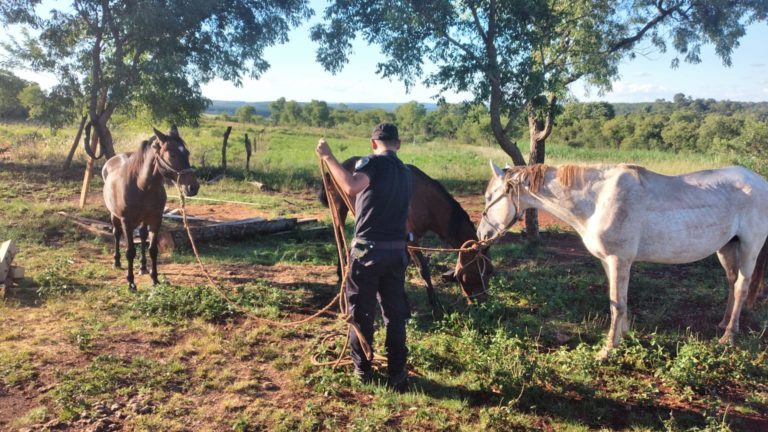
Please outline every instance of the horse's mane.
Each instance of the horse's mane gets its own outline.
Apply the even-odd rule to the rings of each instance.
[[[583,165],[565,164],[555,168],[557,181],[568,189],[577,183],[584,183],[587,173],[597,171],[605,172],[609,169],[620,167],[627,169],[633,175],[642,181],[642,176],[647,170],[642,166],[630,164],[608,165],[601,164],[597,165]],[[508,170],[508,176],[515,172],[522,170],[522,180],[529,180],[529,187],[532,192],[537,192],[543,183],[545,174],[551,168],[544,164],[535,164],[530,166],[522,167],[518,170]]]
[[[467,213],[454,197],[448,191],[443,184],[432,178],[415,166],[409,164],[408,167],[417,175],[421,176],[426,181],[434,187],[436,191],[440,194],[451,207],[451,212],[449,222],[449,229],[451,232],[458,233],[464,224],[468,224],[473,225],[469,216]]]
[[[141,142],[137,150],[130,157],[128,163],[128,171],[132,173],[139,173],[145,161],[146,154],[147,154],[153,140],[153,138],[151,138]]]
[[[506,179],[509,180],[514,173],[521,173],[521,181],[529,180],[529,187],[532,192],[537,192],[544,181],[544,177],[549,167],[544,164],[535,164],[530,166],[516,167],[513,169],[506,169]]]

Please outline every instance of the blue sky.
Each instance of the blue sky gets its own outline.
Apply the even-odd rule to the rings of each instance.
[[[266,50],[266,58],[272,66],[258,81],[245,80],[242,89],[221,81],[211,82],[203,89],[207,97],[219,99],[257,101],[277,99],[281,96],[298,101],[321,100],[332,102],[405,102],[412,100],[423,102],[433,101],[437,89],[418,86],[407,93],[403,84],[378,77],[375,73],[379,50],[377,46],[369,46],[358,40],[354,46],[354,55],[343,71],[335,76],[325,71],[315,61],[314,44],[309,38],[309,26],[320,19],[316,15],[311,22],[293,31],[287,44]],[[671,100],[674,94],[681,92],[694,97],[751,101],[768,101],[768,24],[763,23],[750,26],[733,55],[732,67],[725,67],[709,46],[702,51],[702,62],[696,65],[682,63],[677,69],[671,69],[672,53],[660,53],[649,45],[640,48],[645,54],[623,62],[620,67],[620,79],[614,83],[612,92],[600,96],[594,91],[586,93],[583,83],[577,82],[570,89],[576,98],[584,101],[605,100],[611,102],[633,102],[652,101],[659,98]],[[446,94],[448,102],[459,102],[466,99],[466,95]]]
[[[336,76],[326,72],[315,61],[315,44],[309,40],[309,27],[321,19],[324,1],[312,0],[312,5],[316,11],[315,17],[303,26],[292,31],[287,44],[267,49],[264,56],[272,67],[257,80],[245,79],[242,87],[236,87],[230,83],[217,80],[204,86],[203,93],[207,98],[223,100],[258,101],[274,100],[280,97],[301,101],[316,99],[331,102],[406,102],[412,100],[432,102],[438,89],[418,85],[408,93],[403,84],[378,77],[375,72],[379,49],[359,41],[354,46],[354,53],[344,70]],[[640,48],[647,53],[631,61],[627,60],[620,65],[620,79],[613,83],[613,91],[601,96],[594,91],[586,93],[582,82],[574,83],[571,89],[574,96],[581,101],[605,100],[611,102],[631,102],[652,101],[659,98],[670,100],[675,93],[681,92],[693,97],[737,100],[742,101],[768,101],[768,48],[768,24],[760,23],[749,27],[740,47],[734,52],[732,68],[725,67],[710,47],[705,47],[702,54],[703,62],[697,65],[682,64],[677,70],[669,68],[673,54],[654,51],[650,46]],[[55,77],[45,77],[17,70],[19,76],[40,82],[45,87],[55,82]],[[446,94],[448,102],[458,102],[468,99],[468,95]],[[10,29],[1,29],[0,39],[5,39]]]

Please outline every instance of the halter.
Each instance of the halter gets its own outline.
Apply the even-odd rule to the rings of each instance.
[[[484,208],[482,215],[482,220],[489,224],[496,232],[493,238],[500,237],[504,233],[519,220],[521,220],[523,216],[523,210],[520,209],[521,205],[521,183],[518,181],[514,181],[510,178],[505,180],[504,184],[494,189],[492,193],[497,192],[502,187],[504,187],[504,193],[501,194]],[[513,192],[514,192],[516,196],[515,211],[515,215],[508,224],[504,225],[501,229],[488,218],[488,210],[502,199],[506,197]]]
[[[183,175],[195,172],[194,168],[191,167],[178,170],[171,166],[162,156],[159,151],[160,150],[155,150],[155,159],[158,164],[162,167],[162,171],[170,172],[174,174],[176,178],[174,181],[178,183],[178,182],[182,175]]]

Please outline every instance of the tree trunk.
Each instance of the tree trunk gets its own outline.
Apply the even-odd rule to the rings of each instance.
[[[93,172],[93,167],[96,160],[92,158],[89,158],[86,166],[79,204],[79,208],[83,209],[86,203],[87,199],[87,195],[89,187]],[[92,152],[95,153],[99,142],[98,134],[93,134],[91,137],[90,147]]]
[[[537,140],[536,138],[541,129],[536,128],[539,130],[531,130],[530,146],[529,161],[529,165],[533,165],[539,163],[543,163],[545,154],[545,139]],[[526,235],[529,241],[538,242],[540,238],[538,219],[538,211],[534,208],[525,210],[525,223]],[[537,121],[537,126],[541,123]]]
[[[545,162],[545,141],[551,133],[554,125],[554,108],[557,100],[555,94],[549,94],[544,119],[538,117],[536,111],[532,105],[528,105],[528,122],[530,142],[529,165],[540,164]],[[540,237],[538,219],[538,213],[536,209],[528,209],[525,213],[526,234],[529,242],[536,242],[540,241]]]
[[[501,122],[501,102],[502,96],[501,89],[495,80],[491,80],[491,94],[489,111],[491,122],[491,128],[494,136],[497,142],[504,151],[510,156],[513,161],[514,165],[522,166],[526,164],[521,152],[515,143],[511,141],[508,135],[508,131]]]
[[[249,172],[250,170],[249,166],[252,153],[252,148],[251,143],[249,139],[248,134],[245,134],[245,140],[246,160],[246,164],[245,166],[246,172]]]
[[[63,172],[69,169],[74,155],[77,148],[78,147],[83,130],[88,117],[87,116],[83,116],[77,133],[67,157],[62,168]]]
[[[92,118],[92,123],[102,151],[106,161],[115,155],[113,140],[111,132],[106,124],[111,116],[111,111],[103,111],[97,115],[95,119]]]
[[[231,132],[232,128],[230,125],[226,130],[223,137],[223,142],[221,154],[222,154],[222,160],[221,164],[224,175],[226,172],[227,167],[226,156],[226,152],[228,139]]]

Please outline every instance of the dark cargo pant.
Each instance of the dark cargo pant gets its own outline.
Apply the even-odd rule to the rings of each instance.
[[[349,305],[349,311],[369,344],[373,347],[374,321],[377,298],[380,304],[386,329],[385,345],[387,352],[389,376],[401,374],[405,368],[407,355],[406,340],[406,322],[410,315],[410,309],[404,289],[405,271],[408,261],[408,257],[405,249],[373,249],[367,251],[363,257],[355,258],[354,250],[350,259],[351,267],[346,286],[346,294]],[[361,373],[371,369],[370,361],[366,359],[356,333],[350,330],[351,356],[354,363],[356,372]]]

